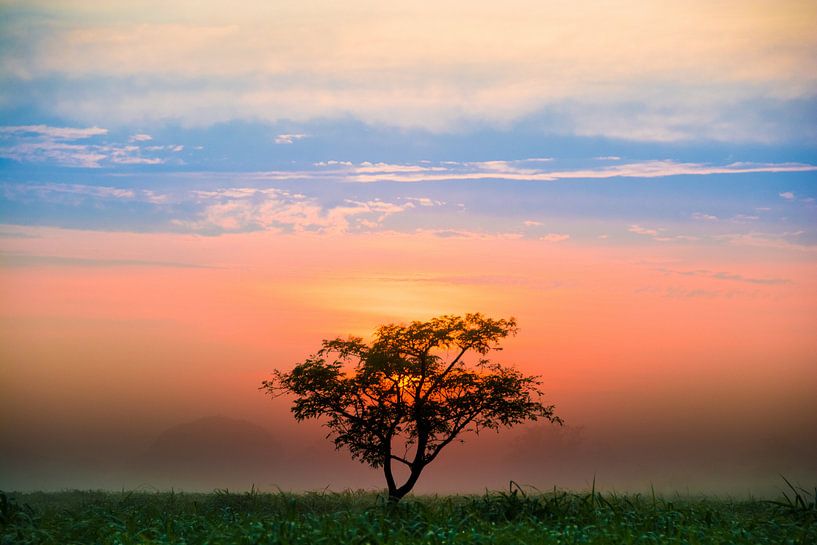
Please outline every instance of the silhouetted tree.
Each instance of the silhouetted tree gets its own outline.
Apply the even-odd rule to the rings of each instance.
[[[288,372],[274,371],[272,379],[262,383],[262,388],[272,395],[291,394],[295,396],[292,411],[297,420],[325,417],[336,448],[347,447],[354,458],[375,468],[383,467],[390,500],[396,501],[411,491],[424,468],[434,460],[444,448],[463,433],[511,426],[527,420],[545,419],[561,424],[552,405],[542,404],[538,377],[524,375],[514,368],[491,362],[485,356],[492,351],[501,350],[498,342],[518,330],[514,318],[494,320],[477,313],[464,316],[441,316],[426,322],[415,321],[407,325],[389,324],[378,327],[371,345],[358,338],[324,340],[321,350]],[[405,465],[408,475],[404,483],[398,485],[393,464]],[[468,366],[465,357],[471,352],[477,359]]]

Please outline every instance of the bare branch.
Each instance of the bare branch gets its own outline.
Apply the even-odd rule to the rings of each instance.
[[[413,464],[407,460],[402,457],[397,456],[392,454],[391,456],[390,454],[390,458],[394,460],[402,463],[406,465],[406,466],[410,466]]]

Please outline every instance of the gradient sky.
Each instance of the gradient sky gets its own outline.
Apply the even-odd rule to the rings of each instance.
[[[420,481],[423,492],[503,487],[511,477],[542,488],[585,485],[594,475],[607,487],[746,491],[773,489],[782,473],[810,484],[817,476],[817,149],[817,6],[814,2],[778,1],[423,2],[386,6],[379,2],[249,2],[240,10],[229,2],[0,1],[0,422],[5,458],[0,487],[174,486],[172,478],[128,477],[125,460],[171,426],[213,414],[259,423],[284,442],[322,449],[322,430],[292,423],[285,402],[266,399],[256,388],[273,368],[287,368],[315,350],[323,338],[350,333],[367,336],[380,323],[475,311],[518,318],[521,330],[501,356],[526,371],[542,375],[548,396],[569,425],[561,434],[535,426],[454,449],[455,461]],[[379,478],[325,450],[301,473],[274,466],[257,486],[379,486]],[[471,470],[488,459],[491,469],[476,479]]]

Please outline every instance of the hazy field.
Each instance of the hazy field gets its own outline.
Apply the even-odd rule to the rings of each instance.
[[[397,505],[386,505],[383,496],[369,492],[281,494],[216,492],[208,494],[127,492],[77,492],[8,494],[0,496],[2,544],[212,544],[425,543],[432,544],[455,543],[555,543],[799,544],[817,544],[817,514],[814,495],[794,488],[778,500],[737,500],[709,497],[655,497],[651,494],[620,495],[570,492],[528,493],[516,490],[476,496],[436,496],[410,497]]]

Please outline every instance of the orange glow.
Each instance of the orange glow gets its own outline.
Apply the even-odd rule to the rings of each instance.
[[[520,334],[503,342],[506,350],[494,355],[499,361],[516,364],[524,371],[542,375],[545,390],[568,422],[602,425],[620,419],[687,421],[706,416],[713,424],[728,418],[732,427],[768,424],[795,407],[812,406],[811,395],[816,387],[814,319],[817,314],[817,265],[806,257],[770,262],[740,247],[716,253],[695,247],[645,248],[558,245],[529,240],[455,239],[387,234],[366,237],[251,234],[204,238],[171,235],[103,233],[37,229],[39,237],[4,240],[6,251],[77,259],[144,260],[150,264],[43,263],[0,268],[2,380],[6,387],[0,409],[19,418],[69,422],[102,420],[110,414],[128,414],[133,422],[176,422],[182,417],[221,412],[257,419],[289,420],[285,410],[270,416],[269,401],[255,389],[273,368],[287,369],[319,348],[321,339],[354,333],[368,339],[378,324],[477,310],[494,317],[517,317]],[[746,278],[783,278],[779,283],[742,282],[688,271],[723,271]],[[37,412],[19,411],[36,398]],[[195,266],[156,266],[162,261]]]

